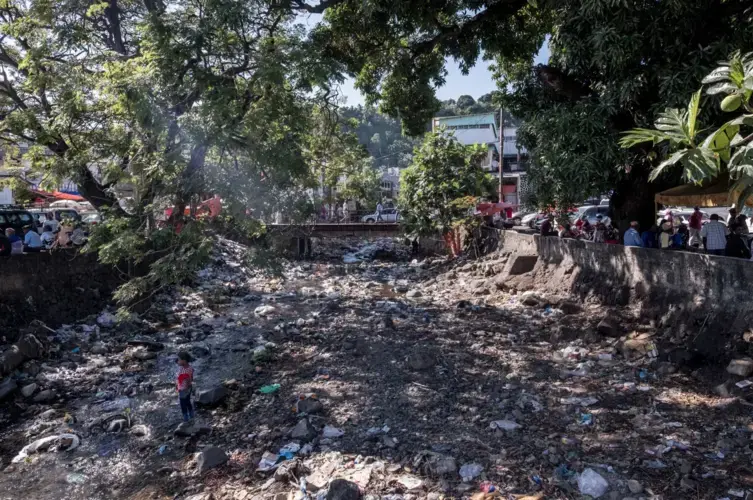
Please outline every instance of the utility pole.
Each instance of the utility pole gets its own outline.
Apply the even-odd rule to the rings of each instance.
[[[499,141],[498,168],[499,180],[498,189],[499,203],[504,203],[503,192],[503,163],[504,141],[504,109],[500,108]]]

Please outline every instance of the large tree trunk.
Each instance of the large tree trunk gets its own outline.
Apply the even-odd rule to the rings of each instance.
[[[655,201],[655,194],[669,187],[666,182],[648,182],[649,171],[645,166],[635,165],[629,174],[616,183],[610,202],[612,224],[619,229],[621,236],[628,229],[632,221],[637,221],[640,225],[641,231],[649,229],[656,224],[657,217]]]

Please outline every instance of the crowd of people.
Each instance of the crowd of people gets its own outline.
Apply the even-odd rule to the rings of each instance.
[[[745,214],[738,214],[734,208],[730,209],[726,223],[721,221],[717,214],[712,214],[705,224],[699,207],[695,207],[687,223],[682,218],[674,217],[671,211],[667,211],[659,223],[642,232],[638,221],[633,221],[623,235],[622,242],[625,246],[662,249],[703,249],[707,254],[747,259],[751,259],[751,249],[750,232]],[[594,242],[620,244],[619,232],[608,221],[604,222],[601,215],[596,216],[596,224],[591,224],[586,216],[579,218],[574,225],[565,222],[558,233],[554,231],[554,217],[550,214],[541,226],[540,235],[545,236],[557,235],[561,238],[583,239]]]
[[[39,252],[56,248],[77,247],[85,244],[87,239],[86,232],[81,223],[68,220],[57,221],[51,213],[47,213],[43,222],[41,235],[29,225],[23,227],[23,237],[19,236],[13,228],[5,228],[4,235],[0,233],[0,255],[9,255]]]

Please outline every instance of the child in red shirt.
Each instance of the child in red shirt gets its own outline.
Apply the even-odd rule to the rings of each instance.
[[[179,367],[177,375],[177,384],[176,382],[180,405],[184,421],[188,421],[194,418],[194,412],[191,400],[191,395],[194,371],[190,365],[191,357],[189,353],[181,350],[178,355],[177,363]]]

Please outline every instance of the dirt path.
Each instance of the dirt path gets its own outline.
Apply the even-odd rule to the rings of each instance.
[[[609,483],[603,498],[731,498],[751,486],[749,408],[733,397],[721,398],[689,371],[622,348],[625,340],[599,335],[596,325],[608,311],[598,307],[572,307],[568,316],[546,298],[479,291],[477,281],[494,263],[493,258],[463,267],[437,263],[422,266],[382,261],[347,266],[338,261],[288,265],[283,279],[258,275],[242,267],[238,247],[227,243],[225,256],[200,276],[199,286],[164,297],[157,307],[168,325],[136,333],[164,347],[153,351],[126,345],[136,328],[100,328],[100,336],[81,325],[58,331],[58,352],[41,369],[36,382],[57,392],[51,403],[33,404],[19,397],[4,410],[0,449],[4,471],[0,476],[0,498],[68,499],[145,498],[224,498],[301,497],[299,478],[308,476],[307,493],[314,497],[335,476],[356,482],[367,495],[454,497],[473,495],[482,481],[492,482],[500,493],[541,495],[533,498],[581,498],[575,474],[590,468]],[[211,427],[211,434],[192,440],[172,436],[181,419],[173,386],[175,352],[181,348],[194,354],[198,388],[226,387],[227,394],[214,408],[200,408],[197,421]],[[81,445],[73,451],[38,453],[16,464],[8,464],[25,444],[65,430],[81,435]],[[265,451],[275,454],[291,441],[303,446],[310,439],[311,450],[302,449],[276,473],[255,471]],[[222,449],[230,460],[199,477],[193,454],[211,445]],[[306,418],[293,411],[299,396],[314,393],[323,407]],[[111,414],[127,414],[131,427],[108,433],[96,420]],[[621,328],[651,335],[653,327],[636,320],[622,310]],[[295,440],[290,434],[303,417],[311,422],[311,436]],[[464,483],[457,470],[476,463],[483,471],[473,475]],[[343,436],[326,439],[324,426],[335,427]],[[273,394],[261,394],[260,387],[280,384]]]

